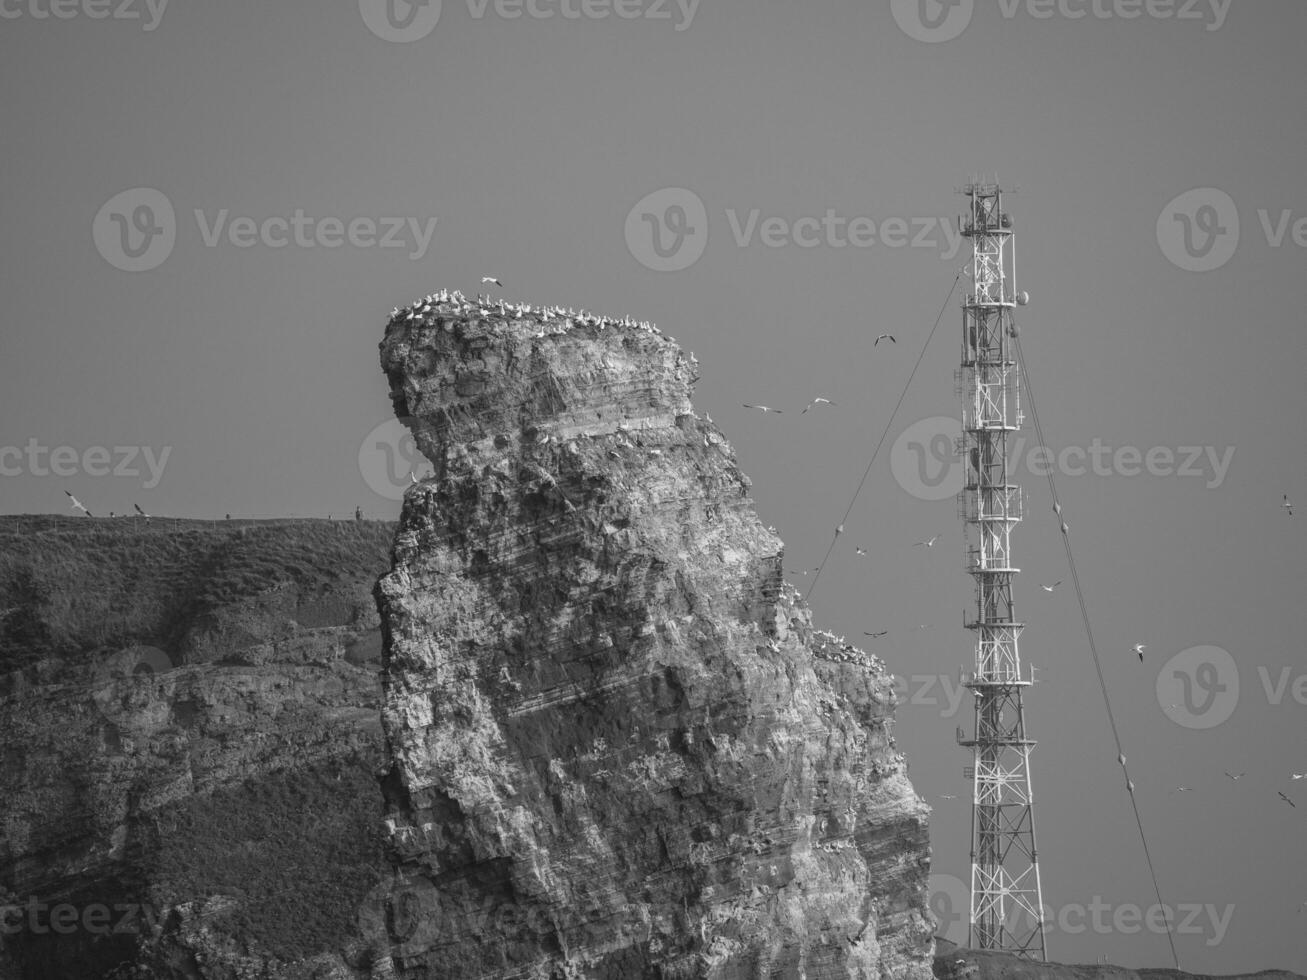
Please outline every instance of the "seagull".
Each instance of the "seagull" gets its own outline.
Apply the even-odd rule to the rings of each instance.
[[[144,517],[148,520],[150,516],[140,508],[138,504],[133,504],[136,511],[140,516]]]
[[[1287,510],[1289,516],[1293,515],[1292,505],[1287,496],[1288,495],[1284,493],[1282,507]]]
[[[1138,656],[1141,663],[1143,662],[1143,650],[1147,648],[1145,644],[1135,644],[1133,647],[1134,652],[1136,652]]]
[[[1291,779],[1296,780],[1307,778],[1307,773],[1300,774],[1298,773],[1291,773]]]
[[[65,493],[69,498],[73,508],[81,510],[88,516],[92,516],[89,511],[71,492],[65,491]]]
[[[833,405],[838,404],[824,397],[815,397],[801,412],[801,414],[805,414],[816,405],[821,404]]]
[[[939,533],[928,540],[925,540],[914,543],[913,547],[923,545],[929,548],[933,546],[940,536]]]
[[[856,547],[855,551],[858,556],[867,556],[868,553],[866,549],[861,547]]]
[[[742,403],[743,407],[748,408],[757,409],[765,413],[769,412],[779,414],[783,413],[783,410],[773,408],[763,405],[757,405]]]
[[[1238,774],[1233,774],[1228,771],[1225,771],[1225,775],[1226,775],[1233,780],[1237,781],[1242,776],[1246,773],[1242,772]]]
[[[1192,790],[1191,788],[1184,786],[1180,786],[1176,788],[1176,792],[1191,792]]]
[[[943,799],[956,799],[956,795],[941,795],[940,798]]]
[[[1282,791],[1277,791],[1280,798],[1290,805],[1292,807],[1296,808],[1296,804]]]
[[[919,629],[923,629],[930,628],[932,624],[919,624],[917,628]]]
[[[498,278],[490,276],[481,277],[481,283],[491,283],[503,289],[503,284]]]
[[[1052,593],[1061,583],[1061,579],[1051,585],[1045,585],[1041,584],[1040,588],[1047,592]]]
[[[888,630],[882,630],[884,631],[874,632],[863,631],[864,635],[873,638],[878,638],[888,634]]]
[[[887,333],[883,333],[876,337],[873,343],[873,347],[879,344],[880,340],[888,340],[892,343],[896,343],[896,339],[891,335]]]

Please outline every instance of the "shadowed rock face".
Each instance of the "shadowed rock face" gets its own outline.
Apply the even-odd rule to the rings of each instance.
[[[395,975],[428,978],[926,978],[934,947],[926,897],[929,856],[925,806],[912,789],[891,735],[894,694],[884,664],[813,628],[807,608],[782,578],[782,542],[758,521],[731,448],[714,425],[691,410],[695,361],[657,331],[608,322],[494,309],[453,299],[399,312],[391,321],[380,349],[395,408],[434,467],[433,478],[409,489],[395,543],[392,569],[377,585],[385,644],[383,721],[393,768],[383,785],[395,879],[375,918],[387,930]]]

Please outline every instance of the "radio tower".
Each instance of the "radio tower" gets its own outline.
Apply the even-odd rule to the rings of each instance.
[[[1011,219],[1003,208],[1000,185],[975,179],[961,189],[970,204],[960,230],[972,242],[971,276],[974,289],[963,300],[963,336],[959,391],[963,400],[960,448],[966,480],[959,496],[959,512],[966,524],[966,566],[976,583],[976,616],[964,625],[976,634],[974,671],[964,682],[974,697],[974,738],[966,739],[959,728],[958,743],[973,748],[973,791],[969,947],[1007,951],[1029,959],[1046,960],[1042,898],[1036,848],[1029,760],[1034,743],[1027,735],[1021,694],[1034,677],[1023,678],[1017,642],[1024,624],[1016,620],[1012,597],[1013,559],[1009,536],[1022,515],[1021,488],[1010,481],[1008,439],[1021,425],[1018,365],[1012,351],[1013,307],[1029,298],[1015,292],[1015,253]]]

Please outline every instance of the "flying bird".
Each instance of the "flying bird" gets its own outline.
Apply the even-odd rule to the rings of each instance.
[[[940,536],[939,533],[928,540],[918,541],[912,546],[919,546],[923,545],[929,548],[933,546]]]
[[[866,556],[868,553],[866,549],[861,547],[855,547],[855,553],[859,556]]]
[[[1047,585],[1041,584],[1040,588],[1047,592],[1052,593],[1061,583],[1061,579],[1051,585]]]
[[[1292,807],[1296,808],[1296,804],[1282,791],[1277,791],[1280,798],[1290,805]]]
[[[133,504],[134,509],[140,516],[144,517],[148,520],[150,516],[140,508],[138,504]]]
[[[873,638],[878,638],[888,634],[888,630],[882,630],[884,631],[873,632],[863,631],[864,635]]]
[[[65,494],[69,497],[72,508],[83,511],[88,517],[93,516],[89,511],[71,492],[65,491]]]
[[[801,414],[805,414],[816,405],[821,404],[833,405],[838,404],[824,397],[815,397],[801,412]]]
[[[1288,495],[1284,493],[1282,507],[1287,510],[1289,516],[1293,515],[1292,505],[1287,496]]]
[[[1147,648],[1145,644],[1135,644],[1133,647],[1134,652],[1137,654],[1141,663],[1143,662],[1143,650]]]
[[[1191,788],[1184,786],[1180,786],[1176,788],[1176,792],[1191,792],[1192,790]]]
[[[1233,774],[1228,771],[1225,771],[1225,775],[1226,775],[1233,780],[1237,781],[1240,778],[1246,773],[1242,772],[1238,774]]]
[[[1307,773],[1300,774],[1298,773],[1291,773],[1291,779],[1296,780],[1307,778]]]
[[[503,288],[502,282],[496,277],[487,276],[481,278],[481,283],[490,283],[495,285],[498,287]]]
[[[879,344],[880,340],[888,340],[892,343],[896,343],[896,339],[891,335],[887,333],[883,333],[876,337],[873,343],[873,347]]]
[[[956,799],[956,795],[941,795],[940,798],[943,799]]]
[[[765,413],[771,413],[782,414],[783,410],[773,408],[763,405],[757,405],[742,403],[745,408],[757,409]]]

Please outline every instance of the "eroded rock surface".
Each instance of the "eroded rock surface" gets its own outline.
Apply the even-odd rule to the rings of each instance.
[[[384,919],[395,976],[407,978],[809,978],[929,978],[934,945],[926,898],[929,853],[925,805],[914,792],[891,734],[894,694],[884,664],[813,628],[809,612],[782,576],[783,544],[755,515],[746,478],[719,429],[690,405],[696,362],[653,328],[580,315],[474,302],[443,293],[393,315],[381,349],[395,407],[435,469],[405,499],[391,570],[377,586],[386,644],[384,722],[393,769],[383,784],[396,877]]]

